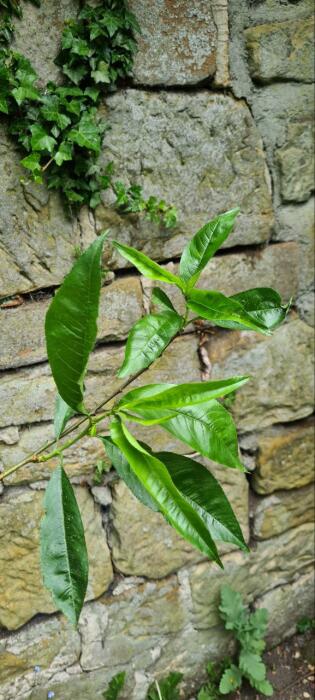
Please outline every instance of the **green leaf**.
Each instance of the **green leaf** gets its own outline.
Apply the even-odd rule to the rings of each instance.
[[[44,503],[45,515],[41,524],[40,540],[41,544],[41,562],[44,584],[51,593],[58,609],[62,611],[72,624],[77,624],[83,604],[86,592],[88,580],[88,560],[83,525],[73,489],[67,476],[62,467],[58,467],[53,473],[47,486]]]
[[[108,456],[120,478],[124,481],[130,490],[138,500],[153,511],[159,511],[156,501],[152,499],[150,495],[139,480],[136,475],[132,470],[127,460],[119,448],[115,445],[110,437],[100,437]]]
[[[125,683],[126,673],[122,672],[115,675],[111,680],[106,691],[103,694],[103,698],[106,700],[118,700],[120,692],[124,686]]]
[[[197,511],[204,521],[213,539],[233,544],[248,552],[248,548],[244,540],[241,529],[228,500],[222,488],[210,471],[193,459],[169,452],[160,452],[155,455],[166,467],[176,487],[185,497]]]
[[[155,287],[152,291],[151,300],[153,304],[165,310],[168,310],[175,311],[175,309],[171,301],[168,296],[164,291],[157,287]]]
[[[225,670],[220,682],[219,690],[221,694],[228,694],[237,689],[241,686],[242,680],[242,673],[235,665],[231,665],[231,667]]]
[[[61,166],[64,161],[68,161],[72,160],[72,156],[73,148],[71,144],[66,142],[62,142],[59,146],[58,151],[55,153],[54,158],[55,161],[58,166]]]
[[[186,246],[182,254],[180,264],[180,277],[187,283],[189,288],[193,287],[205,266],[229,235],[233,228],[236,217],[239,213],[239,209],[235,208],[217,217],[208,223],[200,230],[196,234]]]
[[[99,129],[95,121],[95,115],[84,113],[80,120],[80,121],[75,128],[71,129],[67,136],[68,140],[72,141],[80,146],[98,153],[100,152],[101,142]]]
[[[240,303],[247,314],[252,318],[254,322],[258,323],[269,330],[273,330],[283,322],[287,314],[290,305],[282,305],[281,298],[277,292],[270,288],[254,288],[234,295],[230,298]],[[234,328],[246,327],[239,324],[232,324]]]
[[[113,245],[123,257],[133,264],[144,276],[150,279],[156,280],[175,285],[182,289],[183,289],[183,284],[179,278],[159,265],[142,253],[131,247],[121,244],[116,241],[112,241]]]
[[[253,680],[255,679],[250,679],[250,684],[260,693],[266,696],[272,697],[273,693],[273,688],[271,684],[268,680],[265,679],[261,681]]]
[[[244,649],[242,649],[239,656],[239,666],[241,670],[249,679],[253,679],[256,681],[264,681],[266,674],[266,669],[265,665],[262,661],[260,656],[249,651]]]
[[[111,423],[111,436],[114,442],[123,453],[135,474],[157,504],[161,512],[169,523],[189,542],[210,558],[222,566],[216,547],[203,521],[174,485],[167,470],[161,461],[145,450],[130,434],[125,426],[120,421],[116,420]]]
[[[88,71],[86,66],[81,64],[80,64],[76,66],[72,66],[67,64],[63,64],[62,69],[63,73],[77,86],[86,75]]]
[[[15,99],[18,105],[20,106],[24,100],[33,100],[37,101],[40,97],[38,90],[31,84],[26,84],[12,90],[12,95]]]
[[[54,422],[54,430],[55,438],[59,439],[68,421],[75,413],[72,408],[68,406],[59,394],[57,394],[55,405]]]
[[[243,603],[242,597],[240,593],[232,589],[227,585],[223,585],[221,589],[221,600],[219,608],[221,617],[225,622],[225,628],[228,630],[238,631],[239,627],[243,625],[248,616],[247,611]]]
[[[166,409],[154,409],[138,408],[137,412],[145,419],[160,419],[161,426],[177,438],[191,447],[196,451],[214,461],[229,467],[245,471],[239,458],[236,428],[230,415],[222,405],[214,399],[205,404]]]
[[[137,322],[130,331],[127,342],[124,361],[118,373],[118,377],[123,377],[129,374],[133,374],[151,365],[153,361],[159,357],[170,342],[182,327],[183,321],[182,317],[176,313],[171,311],[165,311],[155,315],[151,314],[144,317]]]
[[[170,386],[161,384],[161,388],[160,393],[154,390],[154,394],[143,395],[135,399],[135,390],[125,395],[119,404],[134,411],[145,409],[154,409],[157,414],[160,409],[170,410],[173,408],[177,408],[199,404],[228,394],[235,391],[248,381],[249,377],[243,376],[210,382],[190,383]],[[155,387],[160,385],[154,385]]]
[[[87,250],[81,255],[57,292],[46,314],[45,329],[47,350],[50,367],[60,395],[67,404],[76,412],[85,412],[83,401],[83,382],[89,355],[95,343],[97,331],[97,322],[101,284],[101,258],[105,233],[91,244]]]
[[[40,164],[41,154],[39,153],[31,153],[31,154],[27,156],[22,160],[21,159],[21,164],[27,169],[34,173],[40,173],[41,171],[41,162]]]
[[[109,73],[109,64],[104,61],[100,61],[97,66],[96,70],[92,71],[91,72],[91,77],[94,79],[96,83],[104,83],[109,84],[111,83],[111,79]]]
[[[42,126],[38,124],[33,124],[30,129],[32,134],[31,143],[32,148],[35,151],[47,151],[52,154],[53,149],[56,144],[56,140],[46,132]]]
[[[159,680],[158,685],[159,691],[155,682],[151,684],[148,691],[147,700],[179,700],[179,690],[177,686],[179,685],[183,678],[183,674],[175,672],[171,672],[166,678]]]
[[[219,326],[227,327],[231,327],[230,322],[235,322],[242,325],[245,328],[268,335],[271,333],[258,321],[246,312],[242,304],[232,298],[227,297],[216,291],[207,291],[194,289],[189,292],[187,299],[187,306],[201,317],[210,321]]]

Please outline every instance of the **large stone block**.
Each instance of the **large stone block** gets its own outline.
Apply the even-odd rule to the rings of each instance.
[[[251,551],[249,555],[238,553],[227,554],[224,558],[224,570],[220,570],[209,563],[201,563],[192,569],[190,576],[193,606],[193,624],[195,629],[207,629],[219,624],[220,620],[218,612],[219,595],[222,585],[227,584],[241,593],[246,603],[251,603],[276,587],[285,585],[295,580],[311,570],[313,559],[313,524],[304,524],[270,540],[258,543],[256,549]],[[287,626],[291,627],[291,622],[287,620]]]
[[[257,504],[254,513],[253,534],[258,539],[268,539],[289,529],[305,523],[314,521],[314,489],[312,485],[293,491],[281,491],[260,500]]]
[[[110,97],[104,107],[111,129],[104,141],[104,157],[114,161],[119,177],[126,182],[137,180],[143,187],[146,195],[155,195],[175,204],[179,211],[179,224],[173,229],[164,229],[134,217],[123,218],[108,207],[109,199],[104,198],[105,204],[96,209],[97,228],[100,230],[109,226],[114,237],[141,249],[146,253],[161,260],[179,255],[187,239],[211,218],[218,213],[239,205],[241,212],[235,231],[228,240],[227,245],[246,244],[265,241],[269,236],[272,219],[270,191],[262,143],[247,106],[229,96],[202,91],[198,93],[163,92],[159,93],[136,90],[126,90]],[[107,247],[106,258],[110,265],[123,266],[123,262]]]
[[[286,143],[276,151],[276,158],[278,163],[280,175],[280,188],[282,199],[285,203],[291,201],[300,202],[307,201],[314,189],[314,126],[312,121],[299,121],[301,122],[289,124],[287,130]]]
[[[289,80],[301,82],[312,82],[314,78],[313,50],[314,36],[314,19],[310,17],[305,19],[296,19],[251,27],[245,31],[246,48],[249,56],[249,67],[252,78],[260,82],[269,82],[273,80]]]
[[[212,368],[210,379],[216,379],[245,374],[249,374],[252,378],[237,394],[231,409],[238,427],[241,431],[258,430],[274,423],[290,421],[310,415],[313,411],[313,331],[307,324],[293,317],[292,321],[284,324],[272,336],[268,337],[245,331],[219,332],[212,334],[206,346]],[[288,382],[288,366],[290,370],[290,379]]]
[[[45,316],[52,298],[48,297],[46,299],[35,301],[28,301],[14,308],[0,308],[0,336],[2,340],[0,351],[0,369],[29,365],[47,360],[47,356],[44,329]],[[98,341],[106,341],[121,340],[125,338],[133,324],[141,317],[143,311],[142,302],[142,294],[139,280],[135,277],[124,277],[103,288],[101,294],[98,322]]]
[[[270,428],[257,437],[258,451],[257,467],[253,476],[252,485],[259,494],[269,494],[282,489],[292,489],[299,488],[311,483],[314,479],[314,426],[312,422],[307,421],[293,426],[282,426]]]
[[[43,514],[43,492],[33,492],[29,490],[13,489],[2,495],[0,507],[1,514],[0,523],[1,530],[0,581],[1,596],[0,609],[0,624],[9,629],[18,628],[38,613],[50,613],[56,610],[53,600],[42,584],[39,557],[39,530],[40,520]],[[107,545],[100,512],[86,489],[77,488],[76,493],[84,525],[90,565],[89,581],[87,599],[98,597],[106,591],[111,582],[113,575],[109,550]]]
[[[299,577],[292,583],[286,585],[282,585],[275,589],[268,592],[258,600],[258,607],[267,608],[269,615],[267,638],[268,645],[273,646],[280,643],[286,637],[293,635],[296,631],[297,622],[303,617],[314,618],[314,573],[311,569],[311,571]]]

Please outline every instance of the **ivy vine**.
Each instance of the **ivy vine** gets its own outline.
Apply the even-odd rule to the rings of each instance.
[[[55,61],[63,77],[61,86],[50,81],[44,88],[39,87],[37,73],[27,58],[11,49],[8,44],[12,36],[12,27],[5,29],[4,25],[11,21],[13,15],[21,17],[21,4],[16,0],[0,0],[0,6],[4,11],[1,27],[2,46],[0,50],[0,111],[8,117],[8,132],[18,144],[23,154],[22,164],[36,183],[46,182],[48,188],[59,190],[70,210],[86,205],[93,209],[101,203],[101,192],[110,188],[115,196],[115,206],[123,213],[143,212],[153,221],[161,221],[168,228],[177,222],[177,213],[174,207],[155,197],[144,198],[141,186],[134,184],[130,186],[115,180],[113,163],[109,162],[105,168],[101,167],[98,161],[101,152],[103,136],[110,126],[99,116],[98,111],[102,98],[116,89],[118,83],[130,76],[137,47],[136,34],[141,31],[136,18],[129,10],[124,0],[104,0],[95,7],[83,4],[76,20],[67,21],[61,37],[61,46]],[[30,0],[38,6],[40,0]]]

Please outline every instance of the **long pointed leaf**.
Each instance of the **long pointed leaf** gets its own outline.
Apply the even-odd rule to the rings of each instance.
[[[242,325],[245,328],[268,335],[270,334],[268,330],[265,326],[249,314],[246,311],[240,302],[232,298],[227,297],[219,292],[213,291],[207,291],[196,289],[191,290],[187,299],[187,303],[188,307],[202,318],[206,319],[219,326],[227,327],[230,322],[235,322]]]
[[[228,500],[221,486],[208,469],[194,460],[171,452],[160,452],[155,455],[165,465],[169,472],[173,482],[178,489],[191,503],[204,520],[213,539],[234,544],[244,550],[248,551],[240,526]]]
[[[112,241],[112,244],[121,255],[130,262],[147,278],[175,285],[182,289],[183,288],[183,284],[180,278],[168,271],[139,251],[131,247],[121,244],[116,241]]]
[[[120,478],[124,481],[130,490],[135,496],[140,501],[149,508],[154,511],[159,511],[159,508],[155,500],[154,501],[132,470],[127,460],[124,455],[110,437],[103,437],[99,436],[105,448],[107,454]]]
[[[41,544],[41,562],[44,584],[51,593],[58,609],[62,611],[72,624],[77,624],[83,604],[88,582],[88,560],[82,521],[72,486],[63,468],[59,466],[53,473],[47,487],[44,501],[45,515],[41,524],[40,540]]]
[[[164,291],[157,287],[156,287],[152,289],[151,302],[155,305],[165,310],[167,310],[176,311],[171,301],[168,296]]]
[[[47,352],[52,373],[60,395],[65,402],[76,412],[85,412],[83,401],[83,382],[89,355],[94,346],[97,333],[97,321],[101,284],[101,257],[104,239],[106,234],[103,234],[81,255],[57,292],[46,314],[45,329]]]
[[[118,373],[118,377],[123,377],[129,374],[135,373],[147,367],[156,359],[160,356],[169,343],[182,328],[183,320],[177,313],[170,311],[165,311],[158,314],[150,314],[144,317],[137,322],[132,329],[129,334],[126,347],[124,362]]]
[[[183,251],[180,263],[180,276],[187,284],[189,288],[193,287],[205,266],[229,235],[233,228],[236,217],[239,212],[238,207],[220,215],[208,223],[200,230],[195,235],[186,246]]]
[[[256,322],[262,325],[269,330],[273,330],[284,321],[291,304],[282,305],[280,295],[274,290],[270,288],[254,288],[234,295],[229,298],[241,303],[247,314]]]
[[[203,521],[174,485],[166,468],[163,463],[143,448],[119,421],[115,420],[111,425],[111,436],[114,442],[124,454],[131,468],[146,489],[159,506],[161,512],[167,520],[184,538],[217,563],[222,566],[216,547]]]
[[[68,406],[59,394],[57,394],[55,405],[54,422],[54,430],[55,438],[58,439],[62,433],[69,419],[74,416],[75,412],[72,408]]]

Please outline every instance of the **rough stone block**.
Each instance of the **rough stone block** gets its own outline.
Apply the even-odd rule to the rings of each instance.
[[[282,489],[291,489],[300,488],[309,484],[314,480],[314,426],[312,422],[307,421],[293,426],[280,426],[269,429],[258,436],[258,454],[257,467],[253,476],[252,485],[258,494],[269,494]]]
[[[314,127],[312,121],[304,121],[302,120],[298,123],[293,123],[288,125],[286,143],[276,151],[276,158],[278,162],[280,174],[280,189],[283,202],[293,201],[298,202],[306,201],[310,196],[314,189]]]
[[[305,19],[296,19],[251,27],[245,31],[246,48],[249,56],[249,67],[252,78],[260,82],[269,82],[273,80],[289,80],[301,82],[312,82],[314,78],[313,50],[314,36],[314,19],[310,17]]]
[[[212,369],[210,379],[216,379],[245,374],[251,375],[251,380],[236,393],[236,397],[231,409],[238,428],[242,431],[259,430],[274,423],[290,421],[310,415],[313,411],[313,331],[307,324],[293,317],[292,321],[284,324],[272,336],[268,337],[245,331],[217,332],[212,336],[206,345]],[[288,381],[288,367],[290,367],[290,381]]]
[[[268,240],[272,219],[270,190],[262,143],[247,106],[229,96],[202,91],[197,93],[163,92],[159,94],[137,90],[127,90],[109,97],[104,108],[111,127],[104,143],[104,156],[115,163],[118,176],[126,182],[136,180],[143,185],[145,195],[155,195],[175,204],[179,211],[179,224],[173,229],[161,229],[145,220],[132,217],[123,218],[108,207],[110,200],[104,197],[104,204],[96,209],[97,229],[111,227],[112,236],[141,249],[147,254],[161,260],[179,256],[187,239],[211,218],[221,212],[240,205],[241,213],[235,231],[228,240],[227,245],[256,243]],[[106,261],[111,265],[122,266],[124,262],[116,257],[106,245]]]
[[[24,366],[44,361],[47,357],[44,329],[45,317],[51,298],[47,297],[46,299],[35,301],[28,301],[14,308],[0,308],[0,336],[2,340],[0,350],[0,369]],[[124,277],[103,288],[101,294],[98,322],[98,341],[108,341],[125,339],[131,327],[141,316],[143,311],[142,302],[142,294],[139,280],[135,277]]]
[[[2,495],[0,506],[1,539],[2,543],[0,559],[0,587],[1,591],[0,614],[0,623],[10,630],[18,628],[38,613],[51,613],[56,610],[53,600],[42,584],[39,557],[39,526],[43,511],[43,492],[33,492],[29,490],[13,489]],[[87,594],[87,599],[98,597],[106,591],[111,582],[113,575],[109,550],[107,545],[100,512],[86,489],[77,488],[76,493],[84,525],[90,566],[89,582]]]
[[[314,492],[313,485],[292,491],[281,491],[260,500],[257,505],[254,511],[254,521],[253,530],[254,536],[258,539],[267,539],[304,523],[314,521]]]
[[[257,607],[267,608],[269,615],[267,638],[268,645],[273,646],[277,645],[286,637],[293,635],[296,631],[296,624],[302,617],[314,618],[314,602],[315,598],[314,591],[314,574],[312,570],[310,572],[298,577],[294,582],[286,585],[282,585],[274,590],[266,593],[259,601]]]

